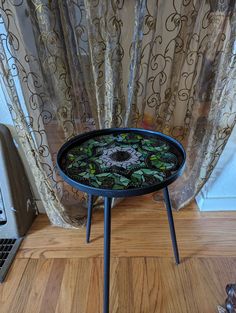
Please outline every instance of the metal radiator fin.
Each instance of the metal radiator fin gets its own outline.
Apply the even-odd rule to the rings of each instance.
[[[23,239],[24,238],[12,239],[1,239],[0,237],[0,283],[2,283],[13,261],[19,247]]]

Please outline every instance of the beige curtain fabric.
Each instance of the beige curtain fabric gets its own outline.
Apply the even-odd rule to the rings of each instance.
[[[130,126],[158,130],[176,138],[184,144],[187,154],[187,166],[183,176],[171,188],[171,194],[175,208],[180,208],[193,199],[210,175],[220,156],[234,126],[236,119],[235,83],[236,75],[235,56],[236,6],[234,1],[226,0],[221,1],[213,0],[198,1],[190,0],[143,1],[139,0],[108,1],[96,0],[17,0],[0,2],[1,18],[4,23],[0,23],[0,49],[1,85],[33,174],[38,189],[51,223],[65,227],[76,227],[81,224],[86,213],[86,196],[64,183],[57,173],[55,166],[55,160],[58,149],[66,140],[79,133],[99,128]]]

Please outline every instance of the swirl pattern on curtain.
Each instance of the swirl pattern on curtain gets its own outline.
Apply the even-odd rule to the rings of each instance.
[[[174,208],[181,208],[194,198],[209,177],[221,154],[235,124],[236,118],[235,84],[236,74],[236,3],[231,0],[207,0],[199,1],[191,0],[143,1],[113,0],[109,1],[93,0],[7,0],[0,3],[1,18],[0,23],[0,45],[1,87],[35,179],[36,184],[48,215],[53,224],[68,227],[80,225],[84,220],[86,205],[86,196],[65,184],[58,175],[55,166],[55,157],[60,146],[67,140],[78,133],[100,128],[130,126],[158,130],[174,137],[183,143],[187,152],[187,166],[183,176],[171,188]]]

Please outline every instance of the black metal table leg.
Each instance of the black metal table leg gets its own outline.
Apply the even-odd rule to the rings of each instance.
[[[167,187],[166,186],[163,190],[164,198],[167,210],[169,224],[171,236],[173,249],[174,251],[175,258],[176,264],[180,264],[179,255],[177,243],[175,230],[173,217],[172,213],[171,200],[170,202],[169,192]]]
[[[111,198],[105,197],[104,200],[104,301],[103,306],[104,304],[104,308],[103,312],[105,313],[109,313],[109,295],[110,275],[110,246],[111,226]]]
[[[91,224],[92,217],[93,203],[93,197],[90,193],[88,196],[88,213],[87,217],[86,234],[86,240],[88,244],[90,240]]]

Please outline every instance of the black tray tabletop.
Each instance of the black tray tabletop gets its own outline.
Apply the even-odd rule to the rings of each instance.
[[[176,140],[171,137],[158,132],[135,128],[110,128],[84,133],[73,138],[64,144],[59,151],[57,157],[57,167],[62,178],[70,185],[82,191],[95,195],[113,197],[122,197],[146,194],[166,187],[180,176],[184,168],[186,156],[182,145]]]

